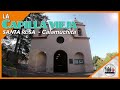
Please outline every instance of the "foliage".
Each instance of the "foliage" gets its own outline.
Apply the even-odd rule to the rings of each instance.
[[[104,63],[106,63],[112,58],[117,55],[117,52],[112,52],[114,53],[107,53],[107,54],[104,60]]]
[[[98,60],[101,58],[97,56],[94,56],[93,59],[93,63],[94,65],[97,61]]]
[[[14,65],[8,61],[2,61],[2,65],[5,66],[14,67]]]
[[[113,58],[116,54],[117,56],[117,52],[112,52],[114,53],[107,53],[105,58],[103,59],[97,56],[94,56],[93,59],[93,63],[96,70],[103,66],[104,65],[112,59],[112,56]]]
[[[18,59],[23,60],[28,60],[28,54],[30,50],[31,43],[32,37],[34,35],[28,34],[9,34],[5,36],[2,43],[3,57],[4,60],[7,60],[8,52],[9,51],[15,52],[16,56],[19,56]],[[40,24],[42,20],[46,20],[47,22],[48,18],[48,17],[44,15],[42,14],[44,13],[31,13],[23,20],[26,21],[36,21],[34,20],[38,21],[38,24]],[[13,41],[17,42],[14,44],[12,44],[12,40]],[[23,32],[21,31],[25,28],[21,28],[20,31]],[[16,30],[15,28],[12,30]],[[26,30],[28,30],[27,28]]]

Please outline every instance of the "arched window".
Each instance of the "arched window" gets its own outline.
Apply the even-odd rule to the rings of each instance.
[[[82,31],[79,27],[78,29],[78,35],[81,36],[82,36]]]
[[[42,34],[43,28],[39,29],[38,37],[39,36],[43,35]]]
[[[84,55],[82,53],[78,52],[77,52],[74,57],[74,64],[84,64]]]

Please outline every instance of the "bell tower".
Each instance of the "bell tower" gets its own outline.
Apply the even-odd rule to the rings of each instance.
[[[77,29],[76,28],[77,34],[74,34],[75,41],[76,39],[78,43],[79,42],[78,44],[81,45],[77,47],[80,48],[79,51],[80,53],[81,51],[84,55],[84,68],[86,72],[92,72],[93,70],[92,58],[90,46],[89,39],[90,39],[87,35],[86,33],[85,26],[82,22],[79,22],[75,17],[74,22],[76,23]]]
[[[81,22],[79,22],[75,17],[74,21],[76,24],[77,28],[76,31],[77,29],[77,34],[73,36],[78,37],[87,37],[85,29],[85,25]]]

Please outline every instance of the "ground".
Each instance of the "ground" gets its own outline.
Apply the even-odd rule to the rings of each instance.
[[[88,77],[93,73],[54,73],[40,72],[35,73],[27,72],[19,72],[17,73],[19,78],[19,76],[26,77],[26,76],[30,77],[28,76],[37,77],[57,77],[55,76],[60,77]]]
[[[15,76],[20,77],[88,77],[93,73],[54,73],[40,72],[32,72],[20,70],[16,69],[16,73],[12,73],[15,72],[15,69],[13,70],[9,68],[5,67],[3,69],[3,77],[9,76],[13,76],[17,77]],[[17,75],[12,75],[15,74]],[[7,75],[8,74],[10,75]]]

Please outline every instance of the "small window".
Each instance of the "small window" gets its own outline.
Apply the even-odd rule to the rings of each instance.
[[[57,42],[61,44],[62,43],[64,42],[64,38],[60,36],[60,37],[57,38]]]
[[[72,64],[73,64],[73,59],[69,59],[69,63]]]
[[[76,65],[80,64],[84,64],[84,60],[82,59],[74,59],[74,64]]]
[[[81,36],[82,36],[82,31],[79,27],[78,31],[78,35]]]
[[[41,36],[42,34],[43,28],[41,28],[40,30],[39,28],[38,36]]]

